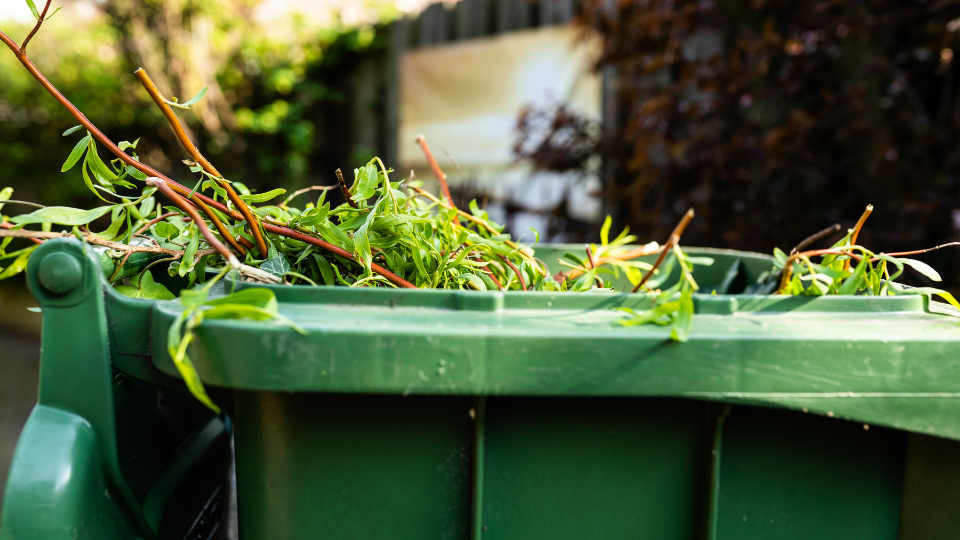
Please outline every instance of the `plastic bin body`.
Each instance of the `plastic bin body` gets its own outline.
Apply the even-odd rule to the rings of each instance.
[[[641,307],[650,300],[640,295],[600,293],[564,294],[275,287],[282,312],[309,331],[305,337],[281,326],[241,321],[206,321],[189,353],[214,399],[224,407],[234,424],[240,537],[245,540],[321,538],[650,539],[933,539],[960,538],[960,364],[957,360],[960,319],[940,314],[921,297],[845,297],[803,298],[705,294],[697,296],[693,331],[687,344],[668,341],[669,330],[658,326],[620,327],[613,306]],[[136,382],[131,393],[176,392],[179,383],[166,349],[166,329],[180,310],[179,303],[127,300],[93,280],[90,298],[104,309],[98,324],[66,307],[60,324],[32,265],[29,280],[44,310],[44,363],[39,411],[60,406],[44,399],[44,387],[64,378],[60,359],[78,355],[74,346],[48,351],[52,337],[102,324],[103,357],[110,369],[89,378],[110,382],[110,373]],[[40,421],[19,444],[4,507],[2,540],[56,537],[30,534],[25,501],[46,489],[32,480],[44,470],[27,459],[40,444],[35,439],[52,433],[66,441],[68,429]],[[740,262],[737,290],[771,266],[768,258],[752,254],[711,250],[690,250],[715,257],[716,263],[695,273],[704,293],[722,285],[736,259]],[[57,242],[93,275],[93,259],[83,259],[75,241]],[[111,477],[102,471],[87,474],[112,489],[117,476],[131,484],[129,469]],[[147,537],[132,526],[103,532],[100,538]],[[211,420],[201,409],[174,414],[179,422]],[[139,426],[104,435],[101,450]],[[152,530],[186,510],[146,520]],[[73,519],[57,500],[52,507],[65,523]],[[55,249],[44,245],[30,265],[38,264]],[[217,466],[191,461],[197,469],[225,468],[222,452]],[[134,492],[128,514],[145,505]],[[541,248],[537,256],[551,264],[557,257]],[[130,452],[117,442],[119,462]],[[138,483],[152,491],[150,474]]]

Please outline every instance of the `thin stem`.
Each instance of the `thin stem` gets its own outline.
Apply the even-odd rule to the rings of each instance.
[[[36,67],[26,54],[21,54],[15,42],[0,30],[0,39],[17,55],[20,62],[43,87],[99,142],[126,164],[147,175],[164,181],[171,190],[182,196],[189,196],[189,200],[207,214],[222,236],[243,256],[247,251],[231,236],[223,224],[211,210],[212,207],[238,221],[245,218],[239,213],[200,193],[191,193],[190,189],[178,183],[152,168],[134,159],[129,155],[122,151],[91,122],[68,100],[56,89]],[[317,238],[298,233],[286,227],[284,222],[270,218],[264,218],[261,223],[266,231],[307,242],[347,258],[353,259],[354,255]],[[378,265],[373,264],[372,269],[392,282],[403,287],[415,288],[417,287]],[[247,242],[242,236],[240,242]]]
[[[883,255],[894,257],[898,257],[912,255],[916,255],[925,253],[941,249],[947,247],[960,245],[960,242],[953,242],[949,243],[940,245],[930,248],[905,252],[891,253],[880,253]]]
[[[39,208],[41,209],[46,208],[44,205],[38,204],[33,202],[17,200],[7,199],[5,200],[0,200],[0,205],[13,204],[19,204]]]
[[[235,255],[222,243],[215,237],[194,207],[178,194],[163,180],[159,178],[146,178],[147,185],[156,187],[166,196],[193,219],[207,243],[219,253],[229,265],[235,268],[239,268],[240,264]]]
[[[246,254],[246,249],[237,241],[219,218],[200,197],[189,198],[187,205],[193,207],[194,205],[204,212],[224,239],[242,256]],[[174,182],[164,180],[173,193],[180,195],[184,195],[175,186],[171,185]],[[203,219],[198,215],[190,214],[193,219],[199,222],[198,226],[203,225]],[[184,187],[177,184],[180,188]],[[234,218],[239,220],[240,218]]]
[[[132,255],[133,251],[128,251],[124,256],[120,262],[116,267],[113,273],[108,279],[108,282],[112,283],[119,274],[131,255]]]
[[[12,224],[7,222],[0,222],[0,228],[5,229],[12,229],[15,225]],[[29,239],[36,244],[40,244],[44,241],[36,238],[31,237]]]
[[[161,215],[149,221],[139,229],[131,236],[141,235],[159,222],[170,217],[180,215],[175,212],[169,212]]]
[[[809,236],[796,245],[790,252],[791,255],[796,253],[813,243],[835,232],[839,231],[841,227],[839,223],[837,223]]]
[[[35,26],[34,27],[24,40],[20,46],[19,49],[20,54],[25,54],[25,50],[27,45],[32,38],[38,31],[44,20],[51,3],[51,0],[47,0],[42,11],[40,13],[39,17]]]
[[[656,261],[653,266],[634,288],[631,292],[636,293],[655,272],[662,263],[665,258],[667,253],[672,250],[674,246],[678,244],[681,236],[691,221],[695,214],[691,207],[688,211],[677,225],[664,245]]]
[[[68,100],[62,94],[36,67],[27,55],[21,52],[14,41],[0,30],[0,39],[16,54],[19,61],[44,88],[99,142],[126,164],[150,177],[157,177],[167,182],[171,188],[181,195],[186,196],[190,194],[191,190],[183,186],[150,167],[134,159],[123,151],[107,137],[91,122]],[[222,235],[230,240],[232,245],[235,243],[222,223],[210,210],[209,206],[214,206],[219,210],[232,216],[241,214],[229,210],[223,205],[199,193],[195,193],[188,198],[205,212]],[[233,245],[241,255],[247,253],[240,245]],[[239,220],[244,218],[235,217]]]
[[[503,290],[503,286],[491,271],[486,268],[482,268],[482,269],[491,279],[498,288],[499,290]]]
[[[89,233],[83,235],[83,240],[87,243],[107,247],[111,249],[133,253],[143,252],[163,254],[178,258],[184,253],[183,251],[151,246],[136,246],[103,239]],[[73,233],[50,232],[27,230],[10,230],[5,226],[0,226],[0,238],[8,237],[29,239],[40,243],[46,240],[58,238],[77,238]],[[198,250],[197,255],[209,255],[217,253],[216,250]]]
[[[298,196],[311,191],[320,190],[325,191],[339,187],[335,185],[333,186],[312,186],[298,190],[285,199],[278,207],[286,208],[286,205]]]
[[[595,262],[593,252],[588,244],[586,247],[586,253],[588,257],[588,261],[590,265],[590,269],[593,269],[597,267]],[[603,288],[603,282],[600,277],[595,275],[595,280],[600,288]]]
[[[857,222],[852,232],[850,239],[850,246],[856,245],[858,235],[866,220],[871,214],[873,210],[873,205],[867,205],[866,209]],[[850,264],[850,259],[844,262],[844,270],[849,270]]]
[[[347,203],[353,208],[357,209],[358,205],[352,198],[341,171],[342,170],[338,168],[335,172],[336,177],[340,188],[342,193],[345,198]]]
[[[322,248],[330,252],[347,259],[356,260],[356,256],[351,253],[325,241],[287,228],[265,223],[262,226],[269,232],[311,244]],[[419,288],[414,285],[379,265],[375,263],[371,263],[371,269],[396,285],[407,288]]]
[[[502,255],[498,255],[513,271],[517,275],[518,279],[523,291],[527,291],[527,287],[524,281],[521,273],[519,269],[506,257]]]
[[[442,171],[425,140],[425,138],[422,134],[417,137],[416,142],[420,145],[425,157],[435,176],[440,186],[442,193],[449,203],[451,208],[456,208],[446,180],[446,176]],[[455,223],[459,225],[459,220],[455,215],[454,219]]]
[[[258,225],[259,221],[246,203],[240,197],[229,182],[223,181],[223,176],[200,152],[187,135],[179,119],[143,68],[139,68],[134,73],[155,103],[167,119],[179,142],[195,162],[199,165],[208,173],[217,178],[217,182],[226,192],[229,199],[242,215],[249,225],[257,247],[265,258],[268,252],[267,246]]]

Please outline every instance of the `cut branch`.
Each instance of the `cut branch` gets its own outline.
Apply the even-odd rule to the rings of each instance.
[[[51,0],[47,0],[42,11],[41,11],[36,24],[34,27],[24,40],[20,46],[19,49],[20,54],[25,54],[25,50],[27,45],[34,35],[37,33],[45,19],[47,13],[51,3]]]
[[[335,172],[336,177],[340,188],[342,193],[345,198],[347,203],[353,208],[358,208],[357,204],[352,198],[341,171],[342,170],[338,168]]]
[[[278,206],[282,208],[286,208],[286,205],[298,196],[311,191],[324,191],[336,188],[338,186],[311,186],[296,191],[288,197]]]
[[[868,217],[870,216],[873,210],[873,205],[868,205],[856,224],[850,238],[850,245],[852,246],[856,245],[859,233]],[[844,270],[848,270],[850,266],[850,259],[844,262]]]
[[[217,182],[226,192],[229,199],[242,215],[249,225],[257,247],[260,251],[262,256],[266,257],[268,250],[264,239],[258,225],[259,221],[246,203],[240,197],[229,182],[225,181],[219,172],[200,152],[189,138],[176,115],[166,100],[159,91],[143,67],[133,72],[155,103],[167,119],[179,142],[195,162],[208,173],[217,178]]]
[[[242,255],[247,253],[228,232],[211,207],[238,221],[246,219],[239,212],[228,208],[223,204],[200,193],[196,193],[122,151],[91,122],[68,100],[52,84],[36,67],[26,54],[21,53],[16,43],[0,30],[0,39],[17,55],[18,59],[37,81],[99,142],[126,164],[150,177],[164,181],[170,190],[181,196],[186,197],[209,217],[223,237]],[[346,258],[355,259],[353,254],[317,238],[296,232],[286,227],[286,223],[270,218],[263,218],[262,223],[265,230],[272,233],[310,243]],[[371,269],[399,286],[416,289],[414,285],[374,263]]]
[[[85,242],[129,253],[136,253],[141,252],[162,254],[179,258],[185,253],[181,250],[175,250],[154,246],[138,246],[107,240],[88,233],[82,235]],[[30,239],[39,242],[46,240],[60,238],[77,238],[73,233],[50,232],[26,230],[10,230],[4,227],[0,229],[0,238],[9,237]],[[198,256],[212,255],[218,252],[214,249],[196,251]]]
[[[634,288],[631,292],[636,293],[655,272],[662,263],[667,253],[672,250],[674,246],[678,244],[681,236],[694,216],[694,211],[691,207],[688,211],[677,225],[660,252],[660,254],[653,266]]]
[[[811,235],[800,242],[791,250],[790,254],[792,255],[797,253],[801,250],[813,243],[831,234],[840,230],[841,226],[837,223],[818,232]]]
[[[416,142],[420,145],[425,157],[435,176],[441,188],[441,192],[447,200],[451,208],[456,208],[446,180],[446,176],[442,171],[425,140],[425,138],[422,134],[417,137]],[[457,225],[461,224],[455,215],[454,220]]]
[[[508,258],[502,255],[498,255],[513,271],[516,275],[521,286],[523,291],[527,291],[527,287],[520,271]]]
[[[156,187],[194,220],[196,224],[207,243],[219,253],[229,265],[236,269],[240,267],[239,261],[233,253],[222,243],[215,237],[194,207],[178,194],[163,180],[159,178],[146,178],[147,185]],[[231,238],[228,233],[227,238]]]

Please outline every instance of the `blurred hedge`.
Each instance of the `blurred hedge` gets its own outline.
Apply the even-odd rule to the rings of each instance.
[[[958,239],[960,224],[960,67],[954,53],[960,51],[960,5],[957,1],[823,0],[802,2],[775,0],[644,0],[622,1],[590,0],[580,23],[602,35],[603,55],[597,67],[615,75],[615,113],[609,116],[602,150],[606,163],[608,207],[620,225],[629,225],[644,239],[664,239],[686,209],[694,206],[698,215],[684,237],[685,243],[769,252],[776,245],[786,250],[811,233],[837,222],[851,227],[869,202],[877,206],[860,239],[873,249],[886,252],[922,248]],[[950,287],[960,285],[960,248],[922,256],[940,270]]]
[[[349,150],[323,143],[343,136],[327,128],[344,122],[343,111],[351,98],[348,77],[355,62],[385,49],[386,34],[381,27],[314,29],[293,22],[291,31],[279,39],[257,29],[250,1],[216,0],[182,2],[110,0],[100,5],[101,15],[93,22],[77,25],[65,11],[47,22],[28,47],[28,54],[55,85],[113,141],[141,139],[137,150],[142,159],[162,172],[191,185],[194,177],[180,161],[188,157],[176,142],[166,122],[131,73],[143,65],[165,93],[187,99],[208,84],[212,87],[200,107],[179,113],[200,148],[227,178],[264,190],[275,187],[296,188],[314,184],[335,182],[331,172],[337,167],[350,167]],[[0,184],[15,187],[15,197],[52,205],[91,206],[100,202],[85,189],[78,168],[61,175],[60,166],[81,134],[63,138],[59,134],[77,123],[57,104],[4,48],[0,53]],[[3,30],[19,41],[30,27],[5,22]]]

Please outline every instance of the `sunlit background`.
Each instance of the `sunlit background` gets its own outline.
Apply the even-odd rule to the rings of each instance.
[[[401,177],[434,182],[414,138],[423,133],[448,176],[458,205],[475,200],[514,235],[532,242],[535,228],[544,242],[595,241],[603,217],[611,214],[615,231],[629,225],[643,242],[663,239],[688,207],[698,214],[683,238],[686,244],[770,252],[776,246],[786,250],[808,235],[836,222],[849,228],[869,203],[877,207],[860,238],[871,249],[887,252],[923,248],[959,239],[960,221],[960,75],[953,55],[960,43],[960,4],[885,0],[782,2],[502,0],[431,1],[427,0],[55,0],[59,11],[30,43],[28,53],[49,79],[113,141],[140,139],[137,151],[145,163],[189,186],[197,181],[168,125],[131,72],[143,66],[164,94],[185,100],[209,86],[205,99],[181,115],[193,140],[226,177],[259,191],[333,184],[338,167],[346,172],[378,155]],[[13,186],[15,199],[78,207],[97,205],[76,169],[60,174],[60,166],[81,134],[60,136],[75,123],[4,48],[0,53],[0,187]],[[20,428],[36,398],[40,315],[27,311],[33,302],[21,279],[0,282],[0,487]],[[35,22],[25,0],[0,0],[0,28],[19,42]],[[922,257],[944,275],[943,287],[960,288],[959,252],[945,250]],[[911,275],[907,282],[930,285]],[[9,204],[4,213],[24,211]]]

